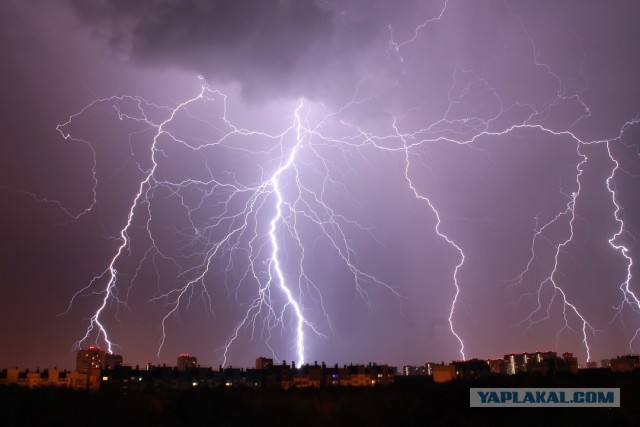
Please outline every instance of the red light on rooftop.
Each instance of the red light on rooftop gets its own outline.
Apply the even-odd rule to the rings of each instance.
[[[185,353],[183,353],[179,355],[181,356],[179,357],[189,357],[189,354]]]

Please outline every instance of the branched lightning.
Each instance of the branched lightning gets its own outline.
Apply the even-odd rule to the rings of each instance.
[[[415,172],[422,166],[414,160],[432,144],[455,144],[490,155],[480,144],[523,133],[559,138],[576,149],[575,190],[565,196],[562,206],[548,218],[536,216],[527,261],[516,277],[508,281],[527,288],[518,301],[536,300],[522,322],[528,329],[552,319],[554,306],[560,306],[561,325],[556,334],[556,345],[564,332],[578,333],[588,361],[591,357],[593,336],[604,329],[581,308],[579,296],[562,283],[563,256],[569,255],[576,238],[585,167],[596,159],[585,147],[592,145],[604,146],[612,168],[606,182],[617,227],[607,242],[624,259],[626,275],[619,287],[622,298],[613,315],[621,317],[625,307],[640,314],[640,301],[633,289],[632,250],[622,239],[628,233],[615,182],[616,174],[622,170],[612,148],[628,128],[640,124],[638,118],[628,121],[613,139],[586,140],[573,130],[591,116],[591,109],[578,90],[569,93],[567,81],[539,58],[537,46],[520,17],[509,10],[530,47],[530,63],[556,84],[556,95],[540,106],[520,100],[508,106],[489,80],[477,72],[457,66],[452,71],[448,102],[437,121],[415,124],[402,119],[410,111],[390,112],[386,132],[372,132],[344,117],[346,111],[365,105],[371,98],[353,98],[336,111],[319,115],[312,102],[301,99],[290,114],[290,123],[278,134],[237,127],[228,116],[226,94],[210,88],[203,78],[199,94],[175,106],[160,106],[138,97],[125,95],[96,99],[56,128],[63,138],[87,146],[92,154],[92,200],[76,214],[61,203],[24,192],[38,202],[55,204],[72,221],[94,212],[99,200],[98,160],[94,142],[72,136],[74,123],[95,107],[112,107],[119,120],[141,127],[130,135],[152,134],[144,150],[149,159],[138,160],[132,140],[131,159],[136,160],[138,179],[127,205],[126,217],[114,238],[116,246],[104,269],[95,275],[71,297],[65,313],[70,313],[80,298],[97,296],[99,301],[77,346],[93,339],[113,352],[117,344],[108,331],[108,311],[129,305],[129,291],[145,266],[152,266],[158,277],[158,289],[149,301],[163,307],[157,355],[166,344],[169,323],[198,297],[212,313],[216,287],[212,280],[224,274],[227,297],[244,308],[221,348],[223,366],[240,337],[262,339],[276,357],[272,342],[277,336],[288,336],[300,365],[307,359],[308,336],[325,337],[334,329],[323,297],[322,285],[309,271],[312,247],[319,239],[329,246],[336,261],[350,276],[355,291],[366,304],[371,304],[369,285],[403,299],[395,284],[363,269],[349,234],[356,230],[376,239],[374,232],[344,214],[331,203],[330,190],[348,191],[335,175],[339,167],[330,152],[352,168],[349,158],[359,156],[366,160],[365,148],[402,160],[401,178],[408,196],[434,219],[433,233],[455,253],[449,288],[453,294],[448,310],[448,323],[462,359],[467,359],[463,332],[456,314],[466,291],[460,276],[466,261],[464,240],[448,222],[435,197],[423,190]],[[456,97],[462,78],[470,79],[499,106],[491,117],[458,117],[453,112],[471,90],[468,86]],[[444,0],[438,13],[419,24],[405,41],[397,41],[390,24],[387,52],[394,51],[400,64],[420,40],[426,26],[443,24],[449,1]],[[179,243],[163,244],[155,227],[159,221],[155,206],[166,199],[177,203],[184,223],[174,224]],[[546,123],[556,107],[569,102],[579,105],[579,117],[561,129]],[[216,162],[215,157],[225,155],[254,163],[253,175]],[[200,162],[197,170],[171,171],[172,162],[182,154]],[[147,245],[138,259],[131,248],[141,228]],[[194,137],[183,129],[182,120],[203,127],[207,136]],[[500,124],[515,108],[526,112],[527,117]],[[160,277],[167,267],[176,272],[169,287]],[[203,106],[217,109],[211,118],[195,111]],[[535,264],[544,269],[543,280],[532,279]],[[540,260],[542,251],[551,249],[552,261],[546,264]],[[133,259],[136,266],[129,278],[125,264]],[[336,122],[349,134],[331,132]],[[582,68],[571,80],[585,81]],[[563,237],[553,236],[552,229],[563,228]],[[638,328],[629,343],[630,349],[640,333]]]
[[[612,248],[620,252],[626,262],[626,275],[624,280],[619,287],[622,294],[622,300],[616,308],[618,310],[617,314],[622,320],[622,311],[625,307],[629,307],[637,313],[640,312],[640,301],[631,288],[633,260],[629,254],[629,248],[619,241],[625,230],[625,224],[621,214],[622,209],[617,199],[617,195],[613,179],[620,166],[618,162],[613,155],[611,149],[611,141],[607,141],[606,144],[607,153],[614,166],[609,176],[606,181],[608,191],[610,192],[612,202],[615,207],[614,212],[614,217],[619,226],[617,230],[608,241]],[[640,332],[640,328],[637,328],[629,343],[630,350],[633,351],[633,343]],[[627,123],[621,132],[620,137],[628,125],[638,123],[634,120]]]
[[[591,110],[578,91],[568,94],[567,85],[551,67],[539,59],[536,44],[521,18],[505,4],[510,14],[516,21],[530,44],[533,64],[557,82],[557,91],[555,99],[541,106],[524,103],[518,103],[506,108],[496,91],[487,81],[467,69],[461,72],[469,73],[493,95],[500,107],[499,112],[489,120],[474,117],[452,120],[448,118],[451,107],[462,100],[453,98],[450,93],[456,85],[457,67],[453,74],[453,83],[450,91],[449,106],[441,119],[415,132],[401,134],[398,130],[395,116],[393,122],[394,134],[401,139],[405,156],[405,177],[409,187],[415,197],[427,203],[436,219],[435,232],[458,252],[459,260],[453,269],[452,280],[455,290],[448,319],[452,335],[459,341],[461,357],[465,358],[464,343],[460,335],[456,331],[453,320],[457,303],[462,295],[458,275],[464,264],[465,256],[462,247],[449,236],[441,231],[442,217],[430,198],[420,193],[409,176],[410,164],[410,151],[425,145],[441,141],[472,146],[480,138],[504,136],[523,129],[530,129],[546,134],[566,137],[575,143],[577,154],[581,160],[576,166],[576,191],[567,196],[567,207],[541,226],[537,217],[530,250],[531,256],[522,272],[510,281],[522,284],[536,259],[538,242],[541,238],[554,248],[553,262],[548,274],[539,284],[534,292],[523,294],[519,301],[528,296],[535,296],[537,305],[526,318],[529,328],[542,321],[551,319],[550,311],[554,302],[559,298],[562,308],[563,325],[556,334],[556,347],[563,331],[574,330],[568,315],[573,314],[579,323],[587,361],[591,358],[588,336],[599,331],[584,316],[558,281],[561,258],[574,239],[575,233],[574,225],[577,218],[576,204],[582,190],[581,178],[584,166],[590,159],[581,152],[581,146],[596,144],[606,144],[608,156],[615,165],[605,183],[615,207],[614,218],[620,227],[609,240],[610,245],[622,255],[626,262],[626,279],[620,286],[623,298],[617,309],[619,314],[626,305],[637,312],[640,307],[640,302],[630,287],[633,262],[627,247],[617,241],[624,232],[624,222],[620,215],[621,209],[612,183],[619,164],[611,153],[610,142],[606,140],[589,141],[580,139],[572,130],[577,124],[591,116]],[[552,113],[553,108],[571,101],[577,102],[583,113],[565,129],[557,130],[542,124]],[[529,108],[530,113],[527,119],[519,123],[515,123],[499,131],[491,130],[496,120],[516,106]],[[411,38],[403,42],[396,42],[390,25],[389,27],[390,39],[389,44],[397,53],[402,48],[416,42],[420,32],[427,25],[441,20],[447,8],[447,1],[437,16],[428,19],[416,28]],[[560,221],[565,221],[568,227],[568,238],[554,242],[550,236],[545,235],[546,230]],[[545,286],[551,286],[552,296],[546,304],[542,302],[542,292]],[[585,81],[583,68],[586,55],[583,54],[583,62],[580,67],[580,75],[569,80]],[[636,118],[623,125],[618,139],[627,128],[638,123]],[[630,341],[630,347],[640,333],[639,328]],[[545,316],[535,319],[536,315],[543,310]],[[455,135],[471,135],[460,139]]]
[[[245,258],[247,266],[236,284],[227,290],[238,297],[241,284],[252,282],[256,285],[256,292],[245,313],[223,346],[223,365],[227,360],[227,355],[242,330],[248,330],[252,340],[257,335],[265,337],[267,347],[276,327],[280,327],[284,333],[291,321],[296,355],[299,364],[305,361],[305,330],[324,338],[325,333],[305,316],[305,299],[314,298],[319,305],[329,330],[334,329],[324,307],[321,288],[306,274],[305,239],[301,234],[306,227],[315,226],[353,277],[357,291],[368,304],[367,284],[379,285],[401,299],[400,294],[385,282],[362,270],[347,235],[346,226],[368,231],[364,227],[340,214],[325,201],[325,189],[335,184],[330,175],[331,161],[320,154],[319,148],[333,146],[343,150],[334,139],[323,135],[321,130],[330,114],[312,126],[309,119],[310,106],[301,101],[294,112],[291,125],[278,135],[235,127],[227,116],[226,96],[203,83],[198,95],[172,108],[158,106],[142,99],[128,96],[106,98],[95,101],[58,128],[66,139],[71,135],[63,130],[92,106],[113,104],[120,120],[128,120],[143,125],[154,134],[149,149],[151,165],[147,168],[137,165],[142,175],[128,210],[126,222],[119,232],[118,246],[107,267],[72,296],[66,314],[72,309],[78,298],[99,294],[102,302],[90,319],[84,336],[77,342],[78,347],[91,338],[105,343],[110,353],[115,347],[103,320],[108,306],[127,306],[130,287],[145,263],[152,263],[157,272],[156,257],[165,260],[178,269],[177,280],[182,285],[166,290],[159,289],[149,302],[161,303],[165,309],[161,324],[161,335],[158,347],[159,356],[167,337],[167,322],[190,304],[196,292],[211,310],[212,299],[206,277],[214,273],[212,264],[227,256],[227,270],[234,269],[235,258]],[[208,178],[167,179],[163,164],[176,146],[193,154],[224,147],[249,155],[266,155],[267,161],[257,182],[242,183],[234,171],[218,171],[208,165],[203,168]],[[170,256],[159,244],[154,229],[153,203],[159,196],[176,198],[187,215],[188,227],[179,233],[187,239],[187,247],[201,247],[184,254]],[[123,285],[119,265],[131,256],[132,232],[139,225],[144,229],[149,245],[138,263],[128,288]],[[184,137],[174,128],[179,116],[199,121],[219,135],[213,140],[204,141]],[[299,168],[301,151],[307,156],[319,160],[320,168],[315,168],[323,182],[318,190],[312,182],[306,183]],[[199,103],[222,105],[220,120],[226,129],[193,115],[190,110]],[[283,238],[299,250],[296,281],[291,271],[285,272]],[[264,143],[258,148],[244,146],[234,139],[259,138]],[[153,121],[146,109],[169,113],[162,121]],[[124,113],[126,103],[134,103],[136,113]],[[212,211],[204,222],[199,218],[208,207]],[[195,202],[188,200],[193,192],[199,194]],[[279,164],[269,173],[269,161]]]
[[[394,38],[393,29],[392,25],[388,25],[388,29],[390,37],[389,45],[397,54],[403,46],[413,43],[418,37],[421,30],[431,23],[441,20],[446,11],[447,7],[448,0],[444,0],[444,3],[438,15],[427,19],[422,23],[415,28],[412,36],[406,40],[399,42],[395,41]],[[403,59],[400,55],[400,61],[403,61]]]
[[[402,140],[405,156],[405,167],[404,172],[407,183],[416,198],[427,203],[432,212],[435,216],[436,222],[434,229],[437,235],[455,248],[459,256],[459,261],[455,266],[453,274],[453,281],[455,289],[455,293],[450,308],[448,320],[450,327],[452,333],[458,341],[460,345],[460,354],[463,360],[466,359],[464,351],[464,342],[455,330],[453,320],[456,306],[460,293],[460,287],[458,281],[458,272],[463,265],[465,260],[464,253],[458,244],[440,230],[441,224],[440,214],[430,199],[419,192],[416,188],[410,176],[410,155],[407,143],[404,137],[399,132],[395,120],[393,126],[396,133]]]

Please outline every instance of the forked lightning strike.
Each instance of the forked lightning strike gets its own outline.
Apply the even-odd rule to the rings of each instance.
[[[619,227],[609,240],[609,244],[623,256],[626,262],[626,275],[624,280],[619,287],[622,294],[622,299],[620,303],[616,308],[618,311],[616,315],[622,317],[622,312],[625,307],[630,307],[635,313],[640,313],[640,301],[631,288],[633,260],[629,254],[629,248],[619,241],[622,235],[626,232],[624,220],[621,215],[622,208],[618,202],[614,182],[613,180],[620,167],[619,163],[613,155],[611,151],[611,141],[607,141],[606,144],[607,153],[614,166],[609,176],[606,181],[607,188],[611,195],[612,202],[615,207],[614,212],[614,217]],[[640,332],[640,328],[637,328],[629,343],[630,351],[634,351],[633,343]],[[618,139],[622,138],[625,128],[630,125],[637,124],[639,120],[633,120],[625,124]]]
[[[338,261],[351,275],[356,292],[369,304],[367,285],[378,286],[396,297],[403,298],[393,285],[363,270],[349,238],[349,228],[367,231],[358,222],[348,219],[329,204],[324,192],[331,187],[341,188],[332,175],[332,162],[320,149],[332,150],[342,155],[368,147],[386,155],[400,157],[403,167],[401,174],[408,195],[430,209],[426,212],[436,220],[433,232],[457,254],[450,267],[452,296],[448,318],[451,334],[458,341],[460,357],[466,358],[464,331],[456,322],[456,310],[466,291],[459,275],[465,267],[465,252],[430,195],[424,193],[412,173],[419,167],[411,158],[433,143],[465,145],[477,150],[477,141],[496,139],[523,131],[562,138],[576,148],[575,189],[570,195],[560,191],[567,203],[548,218],[535,217],[528,262],[512,282],[526,287],[533,280],[535,290],[524,292],[518,302],[534,298],[534,307],[523,321],[529,329],[552,318],[554,305],[560,304],[561,327],[556,334],[556,344],[566,330],[578,333],[588,361],[591,356],[590,338],[606,328],[592,323],[580,307],[578,296],[569,292],[562,282],[562,258],[574,242],[585,166],[594,161],[583,152],[588,145],[604,146],[612,167],[604,185],[611,195],[613,219],[618,226],[609,239],[610,247],[621,255],[626,265],[625,281],[617,285],[623,297],[613,316],[620,316],[625,307],[640,315],[640,302],[632,288],[633,258],[623,240],[626,231],[622,207],[617,196],[615,178],[621,167],[612,149],[629,127],[639,125],[637,118],[627,122],[616,136],[607,140],[583,140],[572,130],[578,123],[589,118],[592,112],[577,90],[567,94],[567,86],[553,69],[538,58],[538,49],[521,18],[508,11],[530,44],[531,63],[557,83],[556,97],[540,107],[521,101],[507,106],[491,83],[471,70],[453,69],[448,104],[439,120],[416,127],[402,122],[403,114],[389,112],[388,132],[375,134],[341,116],[342,112],[368,102],[354,98],[336,112],[317,117],[311,102],[300,101],[293,112],[290,125],[278,135],[236,127],[227,116],[227,96],[209,88],[204,79],[200,94],[174,107],[161,107],[138,97],[122,96],[95,100],[57,129],[63,137],[87,145],[93,154],[93,203],[76,215],[61,207],[72,220],[91,212],[98,202],[97,156],[91,142],[73,138],[67,128],[95,105],[113,105],[120,119],[136,123],[155,133],[149,147],[150,167],[138,166],[141,177],[118,237],[118,246],[105,269],[71,297],[67,313],[81,296],[100,295],[100,305],[89,320],[85,335],[77,342],[78,346],[91,339],[104,342],[112,353],[115,346],[105,326],[105,311],[114,304],[117,308],[128,303],[128,291],[146,262],[155,265],[157,256],[175,266],[177,287],[158,291],[151,301],[163,303],[164,311],[158,355],[165,344],[167,321],[190,303],[197,292],[210,309],[212,298],[207,282],[215,263],[225,258],[228,270],[243,268],[239,282],[228,292],[239,300],[240,287],[250,283],[254,290],[242,317],[223,344],[223,365],[243,330],[253,339],[262,338],[275,356],[277,352],[270,346],[273,335],[290,332],[298,363],[306,361],[307,333],[322,337],[333,328],[324,305],[322,287],[306,272],[312,243],[304,235],[305,227],[313,227],[332,249]],[[182,179],[172,179],[163,166],[171,161],[170,150],[181,149],[201,155],[223,148],[255,159],[261,172],[259,178],[240,178],[234,170],[218,170],[205,159],[200,172],[182,171]],[[189,243],[182,254],[170,255],[156,242],[152,204],[160,197],[177,197],[190,225],[180,231]],[[453,106],[464,102],[465,92],[453,97],[460,74],[473,79],[500,106],[492,117],[452,117]],[[190,109],[201,104],[218,106],[221,110],[218,125],[205,119],[197,119],[217,136],[205,141],[184,136],[174,128],[179,118],[195,119]],[[446,25],[448,0],[444,1],[438,13],[418,26],[407,40],[398,42],[390,25],[388,51],[392,50],[402,65],[412,45],[418,44],[427,25]],[[117,269],[131,255],[132,233],[137,225],[143,225],[149,243],[127,288],[121,283],[123,276]],[[570,101],[578,102],[582,114],[572,123],[561,129],[545,124],[555,107]],[[554,253],[541,281],[531,278],[531,269],[546,248]],[[514,120],[498,128],[497,123],[516,107],[528,110],[527,119]],[[350,135],[333,136],[327,122],[334,119],[353,131]],[[310,304],[322,312],[323,325],[308,318]],[[309,169],[321,178],[319,187],[305,176]],[[567,237],[553,237],[550,228],[563,227]],[[259,137],[259,148],[246,141]],[[632,350],[639,328],[629,343]],[[164,115],[164,120],[153,120],[154,115]],[[544,299],[545,289],[552,295]]]
[[[299,364],[305,361],[305,331],[324,337],[324,333],[305,317],[305,299],[314,298],[324,314],[328,330],[333,328],[324,308],[321,290],[305,272],[305,248],[307,244],[301,236],[301,221],[315,226],[329,243],[352,276],[358,293],[368,302],[366,283],[380,285],[397,297],[402,298],[391,286],[360,269],[344,228],[345,224],[365,229],[335,212],[325,201],[324,190],[330,180],[328,163],[311,145],[324,145],[328,140],[318,131],[325,123],[320,119],[314,128],[301,115],[310,113],[310,106],[301,101],[293,114],[292,124],[280,134],[270,134],[235,127],[227,118],[226,95],[209,88],[204,81],[200,93],[174,108],[159,107],[140,98],[124,96],[96,100],[57,128],[65,138],[73,138],[64,129],[91,107],[101,104],[113,104],[120,119],[140,123],[155,131],[149,150],[151,166],[144,171],[128,211],[126,223],[119,233],[119,244],[106,269],[73,295],[66,312],[70,311],[77,299],[84,296],[101,295],[101,304],[90,319],[85,335],[76,343],[77,347],[94,336],[96,343],[103,341],[111,353],[115,346],[103,321],[105,311],[112,303],[119,307],[128,303],[128,293],[119,282],[118,265],[130,256],[131,233],[136,224],[144,226],[149,244],[129,284],[129,289],[145,263],[151,261],[156,269],[155,254],[180,268],[176,278],[184,285],[156,293],[149,301],[162,303],[166,310],[161,323],[161,336],[158,348],[158,356],[165,343],[167,322],[172,316],[177,317],[179,309],[189,305],[197,288],[202,299],[211,308],[211,297],[206,281],[215,260],[228,256],[229,264],[244,256],[247,266],[239,282],[243,283],[250,278],[257,287],[255,296],[250,303],[245,315],[236,326],[224,346],[223,363],[242,329],[249,329],[252,340],[258,330],[261,336],[266,336],[266,345],[277,327],[286,330],[292,324],[296,357]],[[280,165],[257,182],[241,183],[231,170],[221,172],[205,166],[208,180],[186,178],[178,181],[161,178],[165,173],[160,162],[166,160],[171,144],[196,153],[222,146],[244,151],[252,155],[268,155]],[[167,255],[157,244],[153,229],[152,203],[162,189],[180,199],[190,224],[189,236],[194,246],[201,245],[204,249],[180,257]],[[188,110],[198,103],[222,103],[222,111],[220,119],[228,129],[213,141],[195,143],[180,136],[172,127],[178,115],[193,117]],[[326,168],[322,173],[325,182],[319,192],[300,177],[297,155],[304,150],[321,160]],[[298,249],[297,280],[292,280],[293,273],[284,271],[282,239],[287,236]],[[232,145],[232,138],[257,137],[263,140],[263,146],[255,149]],[[221,212],[209,216],[208,222],[199,225],[196,216],[211,201],[213,209]],[[170,111],[163,121],[154,123],[145,109]],[[190,191],[196,189],[203,194],[195,204],[186,202]],[[126,103],[134,103],[136,114],[123,112]],[[197,258],[201,260],[186,267],[185,259]],[[270,166],[260,166],[264,174]],[[223,201],[209,200],[219,196]]]

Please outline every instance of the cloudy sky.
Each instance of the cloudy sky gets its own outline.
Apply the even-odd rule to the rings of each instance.
[[[174,363],[178,353],[194,353],[203,365],[251,366],[258,355],[297,362],[418,364],[537,350],[571,351],[583,362],[639,352],[640,226],[640,103],[638,2],[417,0],[397,2],[354,0],[295,1],[145,0],[138,1],[8,0],[0,6],[2,140],[0,162],[2,255],[0,263],[0,366],[73,367],[75,346],[98,345],[123,355],[127,364]]]

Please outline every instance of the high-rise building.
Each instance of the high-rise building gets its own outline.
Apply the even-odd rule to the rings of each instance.
[[[191,356],[188,354],[181,354],[177,359],[177,369],[182,372],[198,367],[197,359],[195,356]]]
[[[263,370],[269,369],[274,366],[273,365],[273,359],[270,358],[260,357],[256,359],[256,369]]]
[[[109,370],[123,365],[123,356],[105,352],[96,346],[91,346],[87,349],[77,351],[76,362],[76,370],[81,373],[95,375],[99,375],[101,370]]]
[[[514,353],[508,354],[503,357],[507,365],[507,374],[514,375],[519,373],[526,372],[526,367],[530,357],[529,353],[524,353],[516,354]]]
[[[81,373],[92,375],[99,375],[101,370],[104,368],[105,356],[106,353],[97,346],[91,346],[85,350],[78,350],[76,358],[76,370]]]
[[[537,351],[534,353],[528,353],[526,352],[517,354],[515,353],[508,354],[504,356],[504,362],[506,365],[506,374],[513,375],[520,373],[545,371],[549,369],[550,364],[555,363],[557,356],[556,352],[550,351]]]
[[[110,353],[106,353],[105,355],[105,359],[103,367],[103,369],[110,370],[112,370],[123,365],[123,359],[121,355],[118,355]]]

